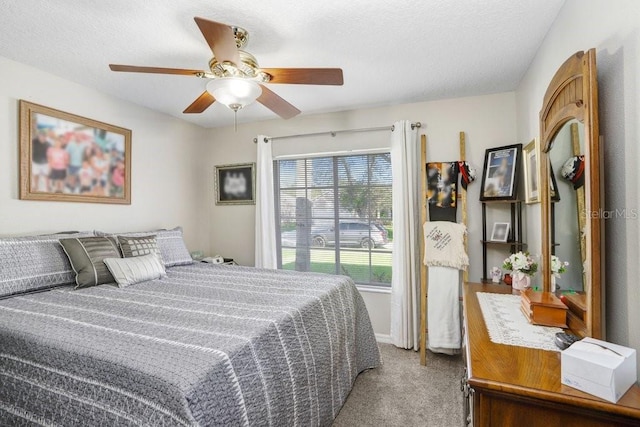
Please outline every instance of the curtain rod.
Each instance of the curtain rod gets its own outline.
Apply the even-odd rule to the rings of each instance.
[[[394,129],[394,125],[390,126],[376,127],[366,128],[331,131],[319,132],[313,133],[301,134],[289,135],[273,137],[265,137],[264,142],[272,141],[282,139],[287,139],[301,137],[305,137],[325,135],[329,135],[335,137],[337,134],[344,133],[368,132],[388,130],[393,131]],[[421,122],[416,122],[411,124],[411,128],[413,129],[421,127]],[[253,139],[254,144],[258,142],[257,137]]]

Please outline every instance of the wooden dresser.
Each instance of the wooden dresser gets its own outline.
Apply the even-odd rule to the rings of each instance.
[[[469,397],[470,416],[474,426],[542,426],[546,427],[561,426],[640,426],[640,389],[636,383],[615,405],[606,401],[561,384],[560,353],[535,349],[497,344],[490,341],[477,296],[477,292],[511,293],[511,286],[469,283],[464,285],[464,348],[467,370],[466,377],[463,381],[463,389]]]

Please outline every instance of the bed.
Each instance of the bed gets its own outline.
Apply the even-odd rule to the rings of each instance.
[[[380,365],[379,353],[365,304],[352,281],[348,277],[195,263],[167,268],[166,277],[121,288],[108,284],[79,289],[67,285],[35,293],[19,294],[0,300],[0,424],[5,425],[198,425],[246,425],[285,426],[330,425],[346,399],[359,372]],[[0,240],[0,266],[4,263]]]

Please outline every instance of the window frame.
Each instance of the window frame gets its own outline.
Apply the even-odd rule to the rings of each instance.
[[[293,155],[274,157],[273,163],[274,179],[274,197],[277,258],[277,268],[282,270],[283,264],[281,190],[304,190],[305,196],[311,189],[331,189],[333,193],[333,225],[329,227],[334,233],[334,242],[333,247],[325,249],[332,252],[335,258],[335,272],[330,274],[345,274],[340,271],[342,265],[341,256],[343,252],[354,251],[348,247],[342,247],[340,243],[340,231],[350,231],[351,227],[341,230],[342,220],[367,221],[365,227],[370,240],[375,229],[384,233],[371,217],[366,220],[355,218],[341,218],[340,213],[340,189],[346,186],[340,185],[339,166],[339,157],[383,155],[391,155],[390,149],[364,150],[358,150],[348,151]],[[280,187],[280,161],[304,161],[305,167],[305,182],[303,187]],[[326,158],[331,159],[333,176],[332,185],[310,186],[307,180],[309,176],[308,161],[319,158]],[[388,250],[372,249],[367,249],[369,276],[369,282],[361,282],[353,279],[359,289],[366,291],[386,293],[391,291],[391,276],[388,282],[373,282],[373,267],[378,264],[372,264],[372,253],[387,253],[393,258],[393,245]],[[388,184],[371,184],[371,176],[368,176],[367,189],[379,187],[388,188],[393,195],[393,180]],[[356,233],[360,233],[360,230],[352,230]],[[392,268],[392,260],[389,268]],[[393,224],[393,214],[391,220]],[[315,248],[323,250],[325,248]]]

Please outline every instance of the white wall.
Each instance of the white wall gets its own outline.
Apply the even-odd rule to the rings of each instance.
[[[567,0],[541,47],[517,91],[518,137],[526,139],[538,134],[538,114],[547,85],[557,69],[569,56],[577,51],[596,47],[598,69],[600,130],[604,138],[604,178],[605,182],[604,203],[606,210],[627,209],[627,213],[638,209],[639,181],[638,175],[640,130],[640,100],[638,96],[640,75],[640,2],[633,0]],[[605,253],[606,331],[608,340],[640,349],[640,283],[638,279],[640,275],[640,229],[637,216],[633,219],[619,216],[605,220]],[[538,215],[536,225],[540,224]]]
[[[208,204],[205,196],[207,175],[202,154],[207,144],[205,130],[177,119],[112,98],[94,90],[4,58],[0,58],[0,184],[0,235],[17,235],[66,230],[79,230],[130,231],[183,225],[188,248],[208,250]],[[18,199],[18,99],[25,100],[132,130],[132,205],[118,205],[60,202],[25,201]]]
[[[212,209],[211,245],[212,251],[233,258],[245,265],[254,265],[254,228],[255,206],[215,206],[214,200],[213,175],[214,165],[256,161],[256,148],[252,138],[259,134],[274,136],[370,127],[389,126],[398,120],[405,119],[423,122],[420,132],[427,135],[428,161],[451,161],[459,159],[459,131],[465,131],[467,140],[467,158],[478,170],[478,181],[469,187],[469,250],[471,259],[470,279],[478,282],[482,275],[481,238],[481,210],[479,200],[480,177],[486,148],[511,144],[516,142],[515,93],[503,93],[492,95],[408,104],[327,114],[303,116],[286,121],[274,120],[237,126],[237,133],[232,127],[211,130],[210,163],[211,188],[209,192]],[[274,154],[329,152],[369,147],[376,148],[388,146],[391,133],[377,132],[341,138],[316,137],[277,141],[273,143]],[[388,294],[363,292],[375,331],[380,334],[389,334],[389,314],[390,306]],[[505,253],[493,253],[488,266],[501,265]]]

